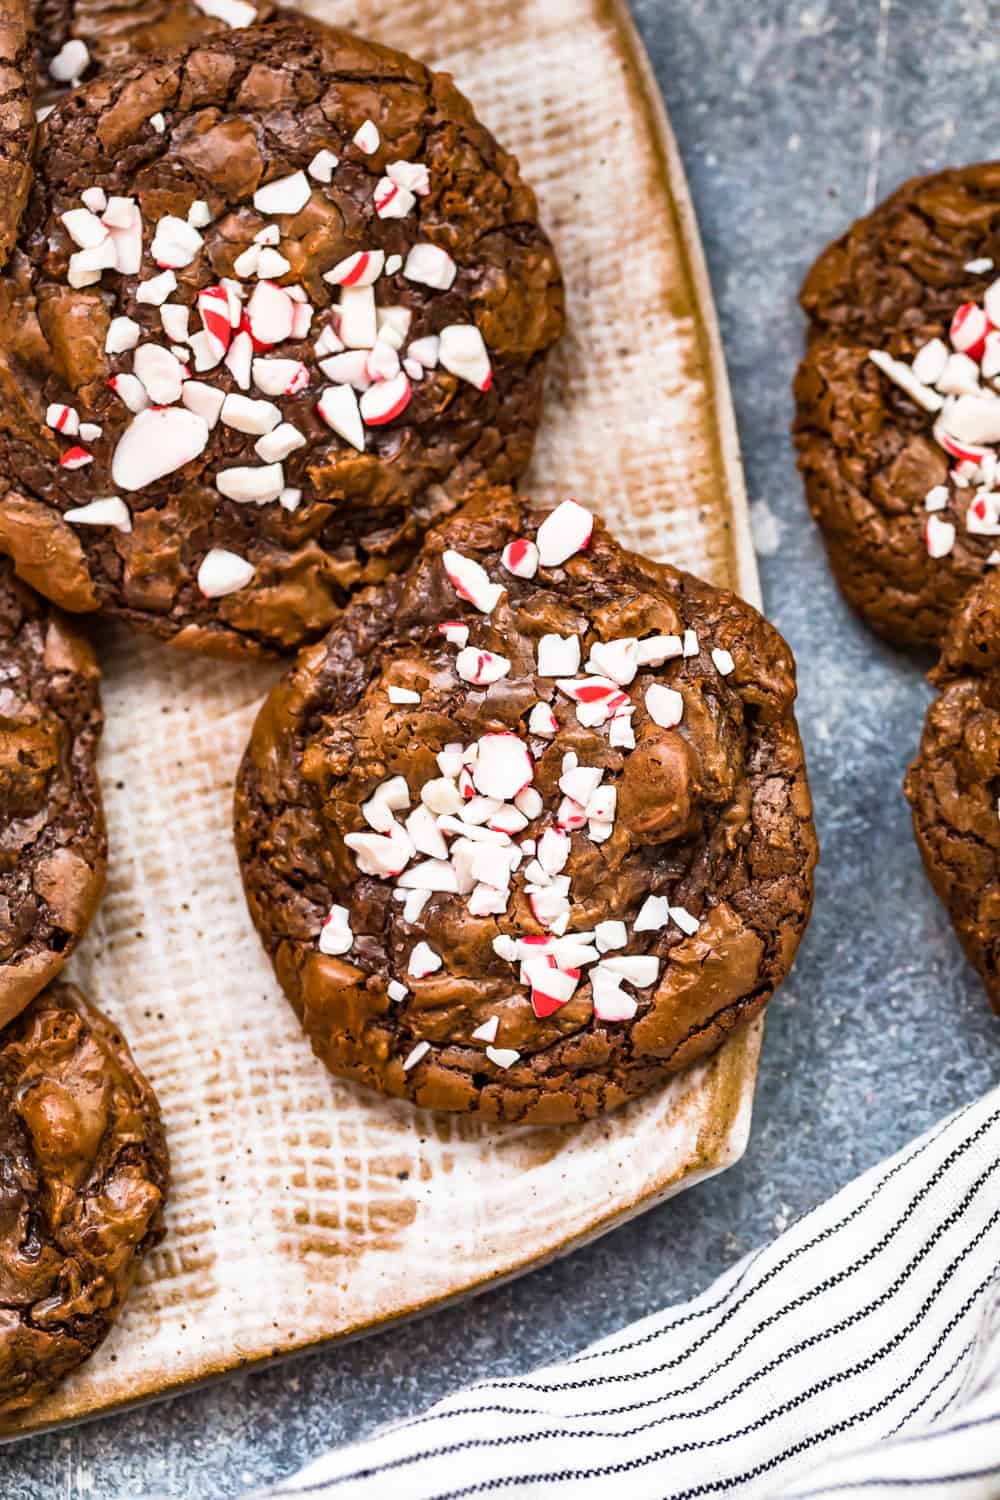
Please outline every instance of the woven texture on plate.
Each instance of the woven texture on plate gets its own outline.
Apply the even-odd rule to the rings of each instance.
[[[492,1131],[465,1118],[432,1119],[332,1080],[313,1059],[266,963],[246,913],[232,846],[230,788],[256,709],[270,682],[269,671],[184,658],[147,641],[110,630],[102,640],[108,725],[102,757],[112,854],[108,896],[73,974],[122,1025],[162,1099],[176,1172],[168,1233],[105,1349],[30,1420],[54,1422],[168,1390],[246,1362],[368,1327],[472,1288],[560,1250],[738,1157],[746,1139],[760,1028],[735,1036],[716,1058],[607,1121],[567,1130]],[[574,493],[594,501],[626,542],[755,595],[753,566],[732,541],[746,528],[737,468],[723,463],[709,363],[714,324],[694,284],[661,140],[615,11],[597,0],[455,0],[454,4],[402,2],[392,12],[374,5],[312,4],[313,13],[354,24],[453,71],[486,122],[522,160],[563,258],[573,330],[552,361],[548,412],[531,481],[531,492],[546,501]]]

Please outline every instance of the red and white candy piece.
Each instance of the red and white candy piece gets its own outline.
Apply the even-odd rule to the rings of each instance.
[[[307,388],[310,382],[309,370],[305,363],[299,360],[278,358],[256,358],[252,364],[252,380],[257,389],[270,396],[293,396]]]
[[[318,946],[321,953],[331,956],[339,956],[350,951],[353,946],[354,937],[350,924],[348,909],[341,905],[333,904],[320,932]]]
[[[93,462],[93,454],[81,446],[75,445],[66,450],[60,458],[60,466],[69,471],[74,471],[87,466]]]
[[[974,302],[967,302],[959,307],[953,315],[949,330],[949,337],[954,348],[976,360],[981,359],[985,346],[985,341],[990,325],[986,312]]]
[[[75,524],[102,526],[109,526],[126,533],[132,532],[132,522],[130,510],[119,497],[105,497],[97,499],[81,507],[69,509],[63,513],[63,520]]]
[[[408,189],[393,181],[387,176],[379,180],[374,191],[373,200],[377,216],[381,219],[401,219],[407,216],[414,208],[416,201],[415,195]]]
[[[452,374],[470,383],[484,393],[492,386],[492,369],[486,345],[478,328],[473,324],[456,324],[445,327],[440,333],[439,356],[440,364]]]
[[[480,648],[466,647],[458,652],[455,663],[458,674],[462,680],[474,685],[488,685],[500,680],[509,673],[511,666],[510,660],[503,656]]]
[[[213,285],[199,292],[197,300],[197,308],[205,332],[218,348],[220,360],[229,347],[232,335],[229,297],[225,288],[220,285]]]
[[[956,529],[953,523],[945,520],[937,513],[928,514],[925,530],[925,539],[928,555],[933,559],[937,560],[951,553],[956,539]]]
[[[408,964],[408,973],[415,978],[421,978],[437,971],[442,967],[443,961],[440,955],[430,948],[426,942],[419,942],[411,952]]]
[[[411,247],[403,268],[403,274],[406,279],[425,285],[437,290],[447,291],[453,286],[457,273],[457,264],[446,251],[430,243],[422,242]]]
[[[539,559],[538,549],[534,543],[524,538],[518,538],[504,547],[501,557],[502,566],[514,576],[526,579],[532,579],[537,571]]]
[[[482,736],[478,741],[479,753],[472,773],[474,786],[484,796],[504,801],[512,799],[534,780],[534,765],[527,747],[518,735],[507,733],[491,733]]]
[[[588,676],[583,678],[569,679],[557,679],[557,688],[579,705],[596,705],[602,707],[617,707],[620,701],[626,698],[617,684],[608,678],[600,676]],[[602,722],[604,718],[599,718],[596,722]]]
[[[543,889],[529,892],[529,905],[536,922],[549,930],[557,930],[570,915],[570,905],[566,896],[556,889]]]
[[[572,499],[561,503],[541,524],[536,534],[541,566],[549,568],[562,565],[572,556],[588,547],[593,531],[593,518],[589,512]]]
[[[79,434],[80,428],[80,422],[79,415],[76,409],[64,404],[54,403],[47,406],[46,417],[46,424],[51,428],[67,436],[75,436]]]
[[[365,451],[366,441],[364,428],[356,394],[349,385],[334,385],[323,391],[317,404],[317,410],[322,419],[335,433],[361,452]]]
[[[214,429],[218,422],[226,397],[225,392],[204,382],[193,380],[189,380],[184,383],[181,398],[183,405],[202,419],[210,430]]]
[[[287,176],[272,181],[257,189],[254,194],[254,206],[262,215],[271,216],[299,213],[309,201],[313,190],[304,171],[298,171]]]
[[[459,597],[472,604],[485,615],[492,612],[504,591],[501,585],[493,584],[481,564],[450,548],[444,552],[442,561],[449,579]]]
[[[427,165],[400,160],[388,164],[386,170],[388,177],[417,196],[427,196],[430,191],[430,175]]]
[[[381,250],[374,249],[355,252],[339,262],[328,272],[324,274],[323,279],[330,284],[342,287],[371,286],[383,273],[385,262],[385,253]]]
[[[256,569],[248,560],[226,549],[211,549],[201,563],[197,577],[198,587],[206,598],[218,598],[238,591],[250,584],[256,573]]]
[[[138,413],[146,409],[149,404],[149,399],[145,388],[136,375],[126,372],[109,378],[109,387],[122,401],[131,412]]]
[[[653,684],[645,691],[645,709],[656,724],[664,728],[673,728],[683,719],[684,701],[680,693],[661,684]]]
[[[579,970],[560,970],[548,958],[529,961],[525,966],[525,982],[531,986],[531,1003],[536,1017],[541,1020],[554,1013],[571,999],[579,984]]]
[[[202,453],[208,441],[209,429],[204,420],[195,413],[180,407],[147,408],[137,414],[119,439],[112,460],[112,478],[117,487],[128,492],[135,492],[179,469]]]
[[[353,137],[353,142],[364,154],[369,155],[375,154],[379,149],[381,141],[379,130],[371,119],[366,119]]]
[[[379,381],[362,395],[360,401],[361,417],[368,426],[378,426],[385,425],[399,417],[410,403],[412,390],[409,378],[402,372],[390,380]]]
[[[176,270],[190,265],[203,246],[204,240],[200,232],[185,220],[173,215],[166,215],[158,222],[150,248],[150,255],[159,266]]]
[[[540,738],[549,738],[554,737],[558,730],[558,722],[549,704],[542,702],[537,702],[533,707],[528,719],[528,729],[531,734]]]

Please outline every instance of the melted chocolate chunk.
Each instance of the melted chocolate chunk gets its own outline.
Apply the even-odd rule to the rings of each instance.
[[[532,578],[513,577],[500,560],[509,542],[538,537],[539,513],[507,491],[480,496],[431,536],[408,574],[358,596],[323,642],[305,651],[262,708],[237,781],[236,838],[250,910],[284,989],[321,1059],[335,1072],[433,1109],[473,1111],[499,1121],[565,1122],[610,1110],[717,1047],[734,1027],[760,1011],[791,964],[811,907],[815,841],[807,781],[794,714],[795,665],[778,633],[738,597],[622,550],[598,521],[589,543],[558,565],[541,565]],[[579,640],[581,666],[563,682],[537,673],[538,643],[548,634]],[[534,950],[562,965],[553,983],[542,967],[522,982],[520,964]],[[448,860],[436,859],[426,810],[448,838]],[[597,655],[619,673],[614,681],[595,671],[590,652],[613,641],[614,652]],[[541,721],[555,715],[554,737],[532,732],[532,711],[542,703]],[[494,866],[497,849],[512,867],[506,888]],[[733,670],[720,672],[712,650],[732,653]],[[492,612],[461,598],[453,578]],[[382,859],[393,873],[368,873]]]

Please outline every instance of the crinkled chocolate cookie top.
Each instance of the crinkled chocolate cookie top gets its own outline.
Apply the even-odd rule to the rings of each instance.
[[[584,507],[568,500],[545,517],[503,491],[482,495],[431,537],[409,573],[357,599],[324,641],[305,652],[262,709],[237,783],[237,842],[251,914],[317,1053],[333,1071],[435,1109],[473,1111],[503,1121],[560,1122],[588,1118],[617,1105],[717,1046],[734,1026],[759,1011],[788,970],[810,911],[816,849],[807,781],[793,710],[795,683],[792,655],[776,632],[739,598],[624,551]]]
[[[288,651],[323,632],[356,587],[379,580],[409,559],[427,526],[475,485],[517,476],[528,462],[540,413],[544,355],[562,327],[562,290],[555,257],[515,163],[478,123],[447,77],[344,32],[283,22],[230,32],[165,58],[110,72],[62,100],[43,126],[35,185],[17,251],[0,286],[0,465],[16,486],[0,503],[0,542],[25,578],[66,608],[113,612],[175,644],[214,651]]]
[[[943,690],[928,712],[919,753],[908,772],[904,788],[912,806],[916,836],[931,883],[946,908],[969,959],[980,972],[994,1010],[1000,1013],[1000,678],[1000,575],[993,573],[968,596],[945,638],[942,658],[931,679]]]
[[[90,921],[103,890],[107,845],[95,759],[102,727],[98,668],[90,646],[67,621],[13,577],[9,562],[0,561],[0,1026],[10,1019],[61,969]]]
[[[963,593],[1000,559],[1000,386],[1000,163],[988,163],[911,180],[824,252],[808,275],[800,297],[810,320],[808,349],[797,378],[796,443],[810,507],[822,527],[834,572],[845,595],[875,629],[900,645],[938,644]]]
[[[32,15],[28,0],[6,0],[0,15],[0,268],[6,262],[16,238],[31,182],[31,160],[35,130],[33,91],[32,40]]]
[[[155,1095],[134,1063],[122,1035],[72,986],[58,982],[47,989],[0,1034],[0,1272],[3,1288],[0,1328],[0,1425],[9,1425],[95,1350],[118,1317],[142,1255],[163,1236],[162,1211],[168,1184],[168,1158]]]

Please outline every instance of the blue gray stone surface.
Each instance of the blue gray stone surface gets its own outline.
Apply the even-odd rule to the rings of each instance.
[[[760,560],[768,612],[789,639],[800,663],[801,710],[823,847],[815,916],[794,974],[770,1010],[752,1142],[743,1164],[556,1265],[415,1325],[215,1386],[170,1402],[0,1451],[0,1494],[21,1500],[121,1500],[140,1494],[215,1500],[290,1473],[328,1446],[358,1435],[485,1373],[521,1372],[700,1288],[725,1266],[955,1106],[985,1090],[998,1076],[1000,1032],[921,873],[899,784],[929,700],[920,664],[881,646],[850,616],[830,580],[816,533],[804,510],[788,438],[791,377],[802,339],[794,292],[811,258],[828,239],[910,173],[997,154],[995,84],[1000,56],[998,17],[994,0],[635,0],[635,11],[666,97],[699,214],[729,361],[751,499],[768,553]]]

